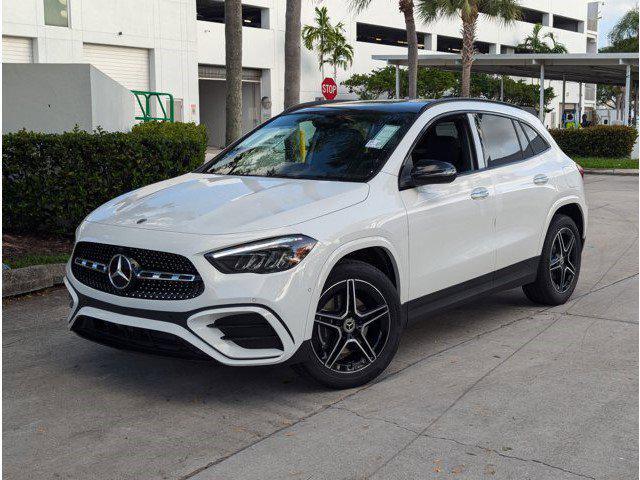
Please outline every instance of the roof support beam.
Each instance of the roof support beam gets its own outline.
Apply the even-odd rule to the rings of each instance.
[[[539,117],[540,121],[544,124],[545,111],[544,106],[544,91],[545,69],[544,62],[540,61],[540,89],[539,98],[540,96],[539,105]]]
[[[623,122],[624,125],[629,125],[630,103],[631,78],[631,65],[627,64],[626,69],[625,95],[624,107]]]
[[[566,78],[567,77],[563,76],[562,85],[562,109],[560,113],[560,127],[564,129],[564,114],[566,107]]]

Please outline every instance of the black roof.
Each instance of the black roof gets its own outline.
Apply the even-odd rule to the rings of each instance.
[[[328,101],[324,100],[302,103],[285,110],[283,114],[301,110],[318,112],[324,109],[342,109],[383,112],[392,113],[420,113],[427,108],[435,104],[460,101],[478,101],[490,103],[495,103],[529,111],[529,107],[523,107],[505,102],[480,98],[446,97],[438,99],[403,99],[399,100],[395,99],[389,100],[336,100]]]
[[[283,113],[288,113],[301,110],[313,110],[317,111],[323,109],[344,109],[366,111],[372,111],[392,113],[419,113],[427,106],[435,101],[430,99],[418,99],[406,100],[365,100],[361,101],[355,100],[344,100],[322,101],[308,102],[299,104],[284,111]]]

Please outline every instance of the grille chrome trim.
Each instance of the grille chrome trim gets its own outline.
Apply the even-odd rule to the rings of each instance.
[[[107,266],[104,264],[90,260],[81,258],[75,258],[74,261],[75,264],[89,269],[103,273],[107,273]]]
[[[199,278],[195,275],[191,274],[178,273],[164,272],[150,271],[144,270],[142,271],[136,272],[135,277],[144,280],[146,279],[155,280],[176,281],[181,282],[194,282]]]
[[[183,282],[193,282],[200,278],[197,275],[181,273],[165,272],[145,270],[135,271],[135,277],[142,280],[159,280]],[[75,258],[74,263],[80,266],[103,273],[107,273],[107,266],[101,263],[91,260],[80,258]]]

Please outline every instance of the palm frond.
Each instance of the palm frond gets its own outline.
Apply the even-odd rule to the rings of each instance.
[[[358,14],[362,12],[368,8],[371,2],[371,0],[349,0],[348,2],[349,6],[349,9]]]
[[[498,20],[501,24],[506,25],[510,24],[522,17],[522,13],[521,6],[518,0],[480,0],[479,3],[480,11],[484,14],[491,18]]]
[[[417,14],[420,20],[425,23],[430,23],[440,18],[448,18],[457,16],[459,11],[469,5],[469,0],[416,0],[416,8]]]

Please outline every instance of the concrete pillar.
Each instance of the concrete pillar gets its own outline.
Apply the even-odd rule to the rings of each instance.
[[[629,125],[630,100],[631,86],[631,65],[627,65],[626,68],[625,96],[624,104],[623,125]]]
[[[579,84],[579,94],[578,113],[577,124],[578,126],[581,122],[583,109],[583,84],[581,81]]]
[[[400,72],[399,65],[395,65],[395,97],[396,99],[400,99]]]
[[[566,99],[566,80],[565,76],[563,76],[562,87],[562,105],[560,115],[560,128],[564,127],[563,117],[564,115]]]
[[[539,107],[539,117],[540,121],[544,124],[545,111],[544,110],[544,83],[545,75],[544,64],[542,61],[540,64],[540,91],[539,98],[540,96]]]

